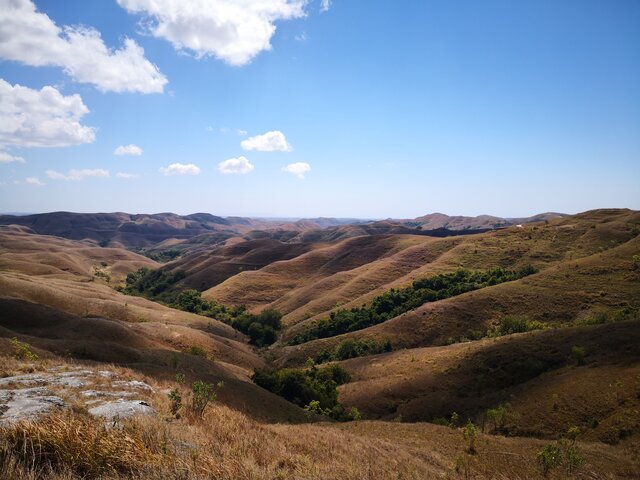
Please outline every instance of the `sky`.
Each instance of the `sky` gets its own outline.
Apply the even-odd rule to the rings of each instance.
[[[164,212],[273,217],[410,218],[433,212],[461,215],[525,216],[546,211],[572,213],[604,207],[640,208],[640,4],[637,0],[404,0],[400,2],[377,0],[0,0],[0,212],[38,213],[51,211],[156,213]]]

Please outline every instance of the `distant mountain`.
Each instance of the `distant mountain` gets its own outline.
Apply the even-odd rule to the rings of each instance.
[[[485,229],[491,229],[500,228],[512,225],[536,222],[555,219],[568,216],[560,213],[548,212],[529,217],[517,218],[504,218],[488,215],[482,215],[474,217],[464,216],[451,216],[440,213],[435,213],[429,214],[408,220],[400,220],[402,224],[415,227],[419,227],[430,230],[444,228],[450,230]]]
[[[565,216],[558,213],[545,213],[525,218],[503,218],[487,215],[474,217],[460,216],[450,216],[440,213],[433,213],[412,219],[375,221],[318,217],[307,219],[266,219],[239,217],[222,217],[202,212],[183,216],[172,213],[149,214],[52,212],[40,214],[22,215],[0,215],[0,225],[20,225],[37,234],[57,236],[73,240],[88,240],[100,246],[121,247],[132,249],[153,249],[158,250],[177,249],[183,253],[191,252],[224,244],[236,236],[240,240],[272,239],[288,243],[331,242],[363,235],[414,234],[441,237],[471,233],[477,233],[513,225],[548,220]]]
[[[216,243],[232,237],[245,234],[251,231],[275,229],[297,232],[346,224],[349,220],[325,218],[294,220],[278,220],[231,217],[224,218],[207,213],[196,213],[184,216],[171,213],[145,214],[109,213],[89,213],[54,212],[21,216],[11,215],[0,215],[0,225],[18,225],[26,227],[38,234],[56,236],[74,240],[91,240],[102,246],[113,246],[129,248],[138,248],[151,247],[164,242],[183,242],[199,237],[203,243]]]

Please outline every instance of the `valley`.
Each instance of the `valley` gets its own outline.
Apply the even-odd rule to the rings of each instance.
[[[88,366],[114,365],[154,384],[157,392],[167,392],[181,374],[188,382],[222,383],[206,421],[170,419],[166,394],[156,393],[148,402],[168,421],[172,436],[196,429],[198,442],[209,442],[204,431],[221,418],[273,438],[280,450],[264,462],[251,453],[252,462],[218,478],[273,478],[277,461],[285,462],[294,478],[366,478],[365,472],[348,464],[352,453],[340,453],[324,471],[315,442],[328,442],[339,451],[362,448],[370,468],[380,461],[386,478],[494,478],[490,472],[500,471],[504,478],[542,478],[538,454],[545,445],[566,442],[569,430],[583,460],[570,468],[554,465],[549,476],[569,472],[572,478],[639,478],[640,455],[640,211],[608,209],[572,215],[547,214],[526,219],[427,216],[411,220],[362,221],[321,219],[283,221],[216,217],[212,215],[47,214],[0,219],[0,335],[7,364],[4,377],[27,367],[14,359],[9,339],[25,343],[41,359],[35,363]],[[296,437],[309,439],[307,460],[293,459]],[[469,424],[477,430],[477,453],[469,448]],[[516,465],[506,461],[511,454],[523,459]],[[197,478],[201,471],[194,467],[185,478]],[[402,467],[392,467],[392,457],[402,458]]]

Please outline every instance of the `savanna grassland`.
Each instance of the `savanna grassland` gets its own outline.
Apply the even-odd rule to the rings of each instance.
[[[107,425],[74,400],[82,390],[53,390],[68,406],[0,427],[0,478],[128,478],[401,479],[446,478],[640,478],[640,212],[612,208],[570,215],[548,214],[527,219],[472,218],[434,215],[405,220],[362,222],[333,220],[273,221],[196,215],[56,214],[0,218],[0,340],[3,378],[62,369],[108,370],[119,378],[144,381],[154,389],[141,398],[156,412]]]

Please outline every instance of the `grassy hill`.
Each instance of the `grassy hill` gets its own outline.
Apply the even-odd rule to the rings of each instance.
[[[95,364],[115,363],[167,386],[179,371],[189,379],[226,383],[219,396],[220,404],[203,424],[175,424],[170,433],[205,446],[212,440],[213,421],[229,423],[229,434],[241,426],[255,430],[253,435],[234,433],[233,446],[272,440],[267,457],[257,449],[242,450],[249,463],[225,469],[226,478],[290,478],[541,478],[536,453],[577,427],[579,446],[587,461],[571,474],[577,478],[637,478],[640,434],[640,212],[608,209],[567,216],[548,215],[496,230],[459,235],[436,236],[410,228],[393,232],[399,222],[376,222],[365,225],[335,225],[331,221],[279,223],[280,228],[257,228],[250,220],[226,219],[233,224],[242,224],[246,231],[224,239],[212,231],[176,241],[191,242],[194,250],[164,265],[122,248],[102,248],[92,239],[79,241],[34,233],[32,225],[0,226],[0,337],[24,340],[43,357],[76,359]],[[268,307],[284,314],[277,343],[261,349],[249,345],[247,337],[222,321],[173,308],[149,299],[116,292],[128,274],[143,268],[181,274],[170,290],[201,290],[203,298],[229,306],[246,305],[254,314]],[[371,326],[324,338],[299,336],[342,309],[370,308],[375,299],[396,294],[415,283],[465,269],[477,280],[496,267],[515,272],[532,265],[531,275],[476,285],[416,304]],[[355,408],[367,421],[337,423],[304,410],[251,382],[252,373],[292,367],[290,379],[309,367],[309,358],[341,366],[350,378],[338,388],[338,401],[348,410]],[[478,455],[466,453],[463,428],[468,419],[477,425]],[[214,220],[196,215],[180,221],[205,223]],[[331,444],[337,453],[330,461],[322,454]],[[156,248],[167,248],[176,242],[165,238]],[[224,450],[223,461],[233,462],[233,452]],[[274,425],[270,422],[307,423],[311,425]],[[478,226],[494,218],[477,218]]]

